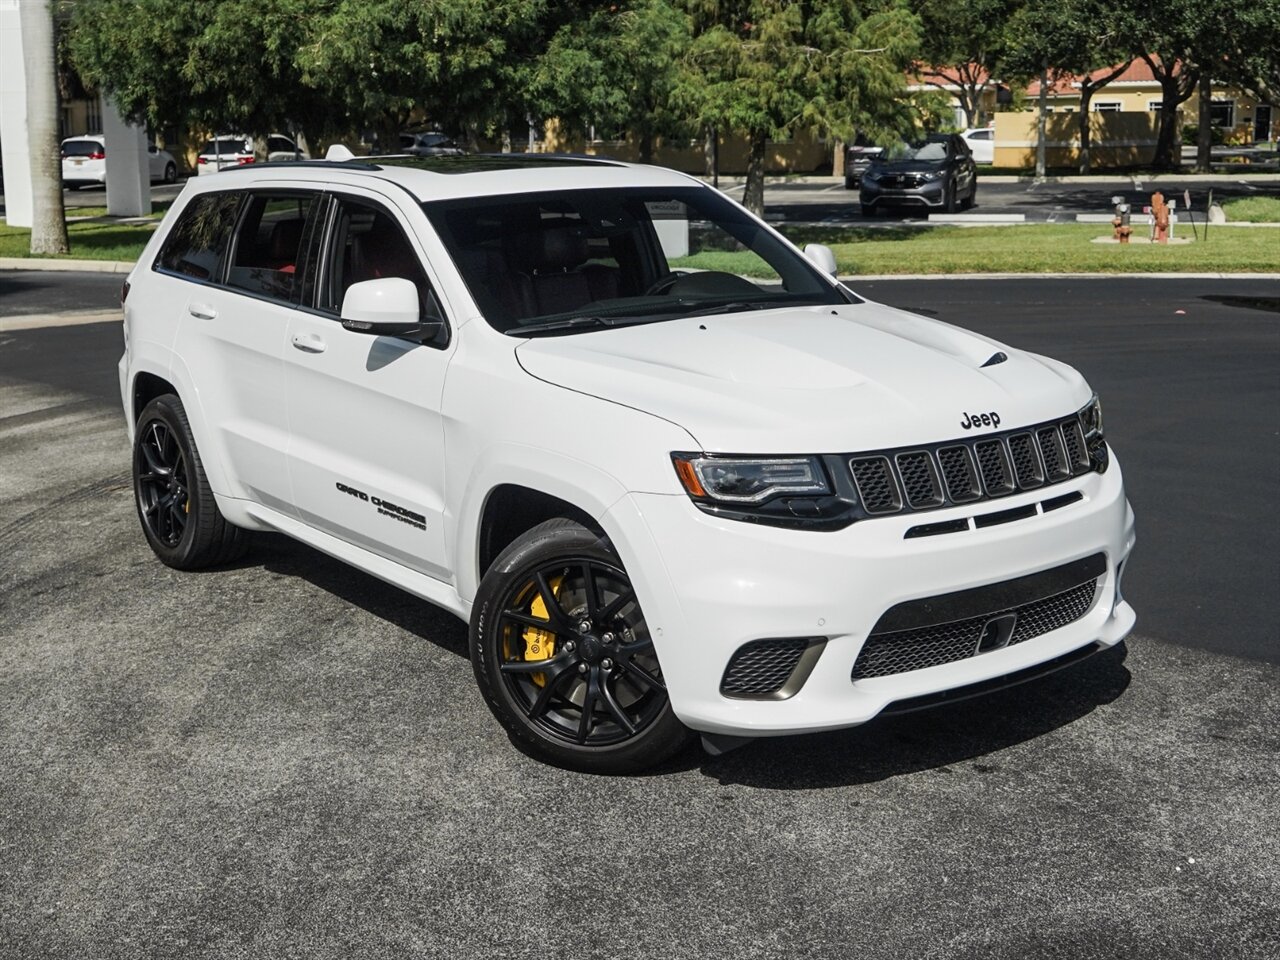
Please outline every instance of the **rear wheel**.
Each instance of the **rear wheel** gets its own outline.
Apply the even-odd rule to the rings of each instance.
[[[636,772],[668,759],[689,741],[691,734],[673,713],[651,636],[627,574],[608,542],[572,520],[557,518],[533,528],[508,547],[483,578],[473,610],[470,634],[471,655],[476,678],[487,704],[511,736],[537,756],[558,765],[600,774]]]
[[[133,457],[133,479],[137,511],[146,538],[159,560],[176,569],[190,570],[226,563],[242,555],[248,543],[248,533],[226,522],[215,503],[181,400],[169,393],[150,402],[140,415],[135,433]]]
[[[176,183],[177,177],[176,165],[172,163],[168,163],[165,168],[164,173],[164,182],[168,184]]]

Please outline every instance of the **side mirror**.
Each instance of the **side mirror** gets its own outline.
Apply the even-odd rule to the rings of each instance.
[[[805,246],[804,253],[809,260],[825,273],[833,277],[837,276],[838,269],[833,251],[827,245],[810,243]]]
[[[407,279],[393,277],[359,282],[348,287],[344,296],[340,314],[343,327],[349,331],[377,336],[432,336],[439,332],[441,325],[439,321],[422,321],[420,315],[420,302],[416,286]]]

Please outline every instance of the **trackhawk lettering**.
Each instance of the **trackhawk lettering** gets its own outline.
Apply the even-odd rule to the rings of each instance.
[[[423,530],[426,529],[426,515],[409,510],[394,503],[366,493],[337,481],[335,485],[339,491],[371,504],[376,507],[379,514],[389,517]]]
[[[960,424],[962,428],[967,430],[980,427],[997,427],[1001,424],[1001,419],[998,413],[992,411],[988,413],[964,413],[964,417]]]

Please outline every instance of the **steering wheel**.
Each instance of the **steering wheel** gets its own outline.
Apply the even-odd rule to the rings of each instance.
[[[655,296],[666,292],[680,279],[685,276],[689,275],[688,271],[673,271],[659,278],[644,291],[644,296]]]

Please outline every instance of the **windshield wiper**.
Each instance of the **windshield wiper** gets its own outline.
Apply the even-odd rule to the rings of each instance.
[[[577,316],[528,325],[514,327],[504,331],[507,335],[519,337],[534,333],[548,332],[591,327],[608,327],[636,322],[631,318],[588,315],[586,316]]]
[[[682,314],[686,318],[725,313],[742,312],[753,310],[775,308],[794,305],[803,305],[803,302],[772,300],[774,301],[738,301],[706,307]]]

